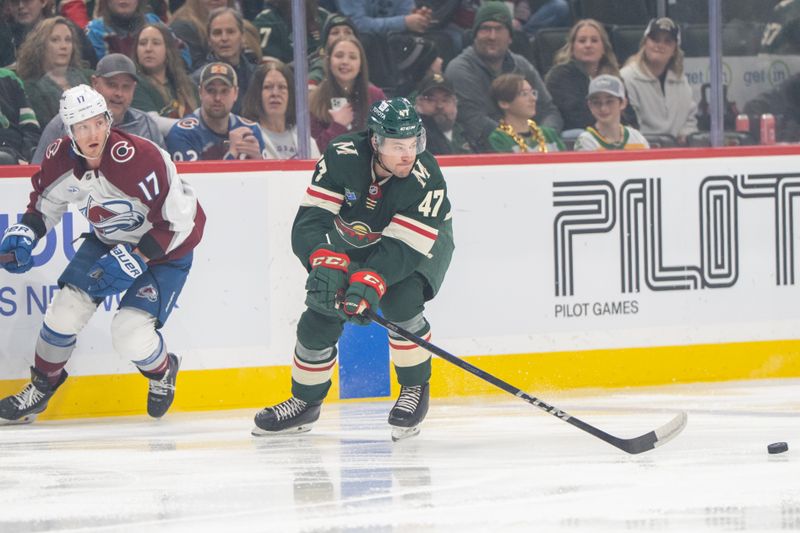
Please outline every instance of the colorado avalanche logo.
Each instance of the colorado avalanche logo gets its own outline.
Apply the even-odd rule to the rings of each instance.
[[[48,159],[52,158],[58,151],[63,140],[59,138],[48,146],[45,153],[45,157]]]
[[[119,141],[112,146],[111,151],[111,156],[113,160],[119,163],[123,163],[127,162],[132,159],[135,153],[135,149],[129,142],[125,141]]]
[[[137,211],[134,211],[133,206],[128,200],[113,200],[103,203],[96,202],[90,195],[87,200],[86,206],[80,209],[81,212],[100,234],[105,235],[110,235],[118,231],[131,232],[142,226],[145,220],[145,216]]]
[[[195,128],[199,124],[199,120],[193,117],[189,117],[181,120],[177,122],[177,126],[182,129],[190,130]]]
[[[145,299],[153,303],[157,302],[158,298],[158,291],[151,283],[137,290],[136,297]]]

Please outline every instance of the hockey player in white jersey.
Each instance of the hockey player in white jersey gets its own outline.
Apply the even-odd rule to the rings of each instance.
[[[181,180],[168,154],[146,139],[111,128],[111,117],[104,98],[90,87],[81,85],[63,92],[59,110],[68,134],[49,145],[40,170],[32,177],[33,190],[28,207],[20,222],[7,227],[0,242],[0,266],[12,273],[24,273],[34,266],[33,250],[39,240],[58,224],[71,203],[92,223],[92,232],[82,235],[84,241],[58,280],[59,289],[49,306],[36,342],[30,382],[19,393],[0,400],[0,424],[32,422],[67,378],[66,365],[76,345],[77,336],[106,296],[124,293],[110,329],[115,350],[131,361],[149,381],[147,412],[154,417],[162,417],[172,404],[180,359],[166,349],[160,330],[168,317],[191,269],[193,250],[201,239],[206,218],[191,187]]]

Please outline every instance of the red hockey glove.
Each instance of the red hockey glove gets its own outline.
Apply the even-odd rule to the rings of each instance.
[[[358,270],[350,276],[350,283],[339,310],[341,318],[360,325],[367,325],[371,320],[362,314],[365,309],[371,309],[376,310],[380,299],[385,293],[387,288],[384,279],[374,271],[366,270]]]
[[[314,250],[309,259],[309,263],[312,269],[307,279],[305,287],[307,291],[306,304],[311,309],[330,316],[336,315],[336,297],[343,298],[347,284],[348,269],[350,262],[349,258],[346,254],[336,252],[326,245],[320,245]]]

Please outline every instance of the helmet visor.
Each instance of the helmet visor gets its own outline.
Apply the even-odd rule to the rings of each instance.
[[[426,132],[422,127],[415,137],[401,138],[394,138],[381,135],[375,133],[376,142],[379,153],[386,155],[404,155],[407,153],[411,155],[418,155],[425,151],[426,147]]]

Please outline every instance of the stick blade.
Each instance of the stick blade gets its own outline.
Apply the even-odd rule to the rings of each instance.
[[[686,412],[679,412],[672,420],[655,430],[641,436],[630,439],[625,439],[618,443],[617,447],[631,454],[639,454],[663,445],[670,441],[680,434],[685,428],[688,422],[688,416]]]

